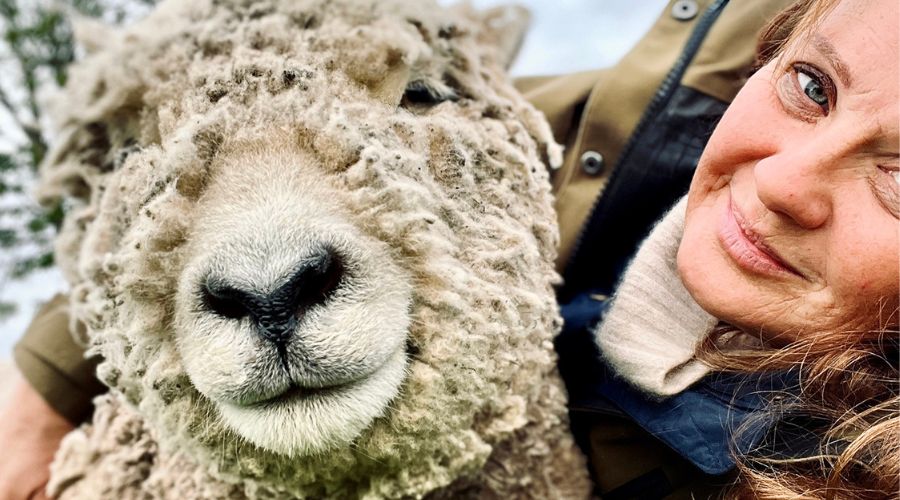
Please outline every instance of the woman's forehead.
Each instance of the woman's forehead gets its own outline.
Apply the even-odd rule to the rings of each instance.
[[[842,0],[818,22],[812,24],[809,33],[803,34],[786,50],[791,57],[814,58],[813,63],[825,62],[825,69],[839,84],[841,94],[838,99],[846,107],[862,112],[875,123],[878,137],[869,138],[880,149],[888,148],[896,153],[900,135],[900,84],[900,3],[895,0]]]
[[[891,88],[897,90],[898,62],[898,48],[900,44],[900,3],[895,0],[844,0],[836,5],[833,10],[818,22],[813,24],[808,40],[811,47],[818,50],[828,57],[840,61],[851,78],[865,78],[867,72],[875,72],[877,78],[892,74]]]

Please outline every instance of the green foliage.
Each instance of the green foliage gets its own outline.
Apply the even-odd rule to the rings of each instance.
[[[37,170],[47,153],[49,136],[42,127],[46,122],[38,94],[49,88],[65,85],[68,65],[77,57],[68,15],[72,14],[100,18],[105,22],[120,23],[141,12],[155,0],[0,0],[0,123],[0,195],[0,248],[5,258],[0,258],[0,282],[8,278],[20,278],[35,270],[53,265],[52,240],[64,217],[63,205],[38,207],[26,196],[34,183]],[[0,319],[10,312],[7,304],[0,304]]]
[[[0,301],[0,321],[10,316],[16,312],[17,308],[16,304],[10,302]]]
[[[10,274],[12,278],[21,278],[35,270],[50,267],[54,262],[52,250],[41,253],[40,255],[28,257],[18,260],[13,266]]]

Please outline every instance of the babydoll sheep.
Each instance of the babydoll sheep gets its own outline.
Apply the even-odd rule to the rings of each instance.
[[[547,171],[562,158],[544,119],[513,90],[503,69],[518,40],[502,34],[521,20],[514,8],[479,17],[464,7],[449,11],[422,0],[169,0],[142,21],[118,34],[93,30],[82,35],[91,54],[74,67],[59,112],[60,139],[43,170],[42,196],[64,199],[70,208],[57,248],[58,261],[72,286],[72,316],[86,325],[90,352],[103,356],[98,375],[112,390],[97,400],[93,423],[67,436],[54,463],[49,491],[61,498],[585,498],[590,490],[584,460],[569,434],[564,395],[551,342],[560,325],[553,294],[556,230]]]

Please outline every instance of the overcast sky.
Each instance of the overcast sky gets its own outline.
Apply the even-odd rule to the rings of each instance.
[[[519,0],[514,3],[526,6],[532,13],[532,25],[518,58],[510,71],[514,76],[558,74],[607,66],[615,63],[648,28],[667,2],[663,0]],[[45,300],[64,287],[58,272],[52,270],[32,274],[26,281],[0,283],[0,299],[19,303],[19,312],[0,324],[0,360],[11,355],[11,347],[27,326],[37,304]],[[8,117],[0,112],[0,149],[10,140]],[[511,2],[494,0],[470,0],[475,7],[484,8]],[[453,4],[454,0],[437,0],[444,5]]]
[[[612,65],[629,49],[651,25],[668,1],[662,0],[518,0],[514,1],[486,0],[470,0],[475,7],[482,8],[512,3],[526,6],[532,13],[532,25],[518,58],[510,71],[514,76],[556,74],[597,68]],[[457,0],[437,0],[444,5],[454,4]]]

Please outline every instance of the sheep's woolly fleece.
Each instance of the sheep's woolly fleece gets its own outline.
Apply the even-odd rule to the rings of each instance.
[[[428,1],[276,0],[262,1],[170,0],[125,32],[86,34],[87,58],[72,68],[59,113],[60,140],[44,167],[41,193],[47,200],[62,199],[71,207],[56,249],[59,263],[72,285],[72,316],[86,324],[91,350],[104,356],[98,375],[114,390],[98,400],[93,422],[66,437],[53,466],[49,492],[62,498],[396,498],[407,497],[562,498],[587,497],[589,488],[585,464],[568,432],[563,387],[557,374],[551,341],[560,325],[552,288],[557,237],[546,165],[560,162],[560,151],[542,117],[509,86],[497,47],[485,43],[492,35],[471,11],[446,11]],[[180,287],[209,223],[203,201],[217,197],[252,198],[255,186],[221,181],[251,177],[270,164],[291,164],[299,181],[286,187],[307,186],[332,208],[322,218],[338,218],[395,272],[390,279],[409,284],[401,383],[390,404],[350,441],[313,453],[288,456],[251,443],[227,423],[187,366],[192,356],[178,327]],[[237,150],[252,151],[234,159],[227,156]]]

